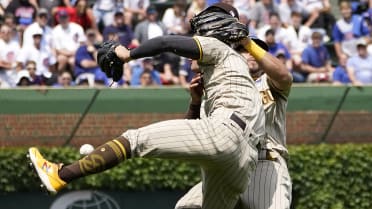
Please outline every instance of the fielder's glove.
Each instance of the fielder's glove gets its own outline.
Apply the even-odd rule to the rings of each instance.
[[[97,56],[98,64],[103,72],[108,76],[106,77],[112,78],[115,82],[119,81],[122,77],[123,73],[123,66],[124,62],[118,58],[118,57],[115,52],[115,48],[120,45],[120,43],[113,41],[107,41],[103,43],[102,44],[98,50]]]

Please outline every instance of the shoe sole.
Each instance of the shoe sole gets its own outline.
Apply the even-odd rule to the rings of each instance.
[[[27,157],[31,160],[31,164],[34,169],[35,172],[36,170],[36,175],[38,176],[41,181],[41,188],[47,190],[46,192],[49,194],[55,194],[57,193],[51,185],[48,177],[42,170],[38,168],[35,155],[32,152],[31,147],[28,151],[28,153]]]

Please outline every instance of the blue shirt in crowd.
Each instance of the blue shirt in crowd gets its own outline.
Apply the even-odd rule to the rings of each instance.
[[[337,66],[335,69],[335,71],[333,73],[333,81],[337,81],[341,83],[346,84],[351,82],[348,75],[346,70],[345,68],[341,66]]]
[[[103,36],[105,41],[107,41],[109,37],[109,34],[117,34],[119,38],[119,42],[126,47],[127,47],[132,43],[130,42],[134,39],[134,35],[133,32],[130,27],[129,27],[126,25],[120,26],[118,27],[116,26],[111,25],[106,27],[105,28],[103,31]]]
[[[99,66],[88,68],[86,68],[82,67],[80,63],[84,60],[90,60],[94,61],[95,60],[92,53],[88,52],[87,47],[87,45],[82,45],[84,46],[80,46],[76,52],[75,57],[75,70],[74,68],[75,77],[76,77],[83,73],[90,73],[94,74],[95,78],[96,81],[100,81],[105,84],[107,85],[109,82],[107,77],[105,73],[101,70]]]
[[[302,53],[302,62],[306,64],[310,65],[314,67],[324,67],[329,59],[330,59],[330,56],[328,51],[326,47],[323,45],[317,48],[315,48],[311,45],[307,46]]]
[[[345,22],[345,20],[344,19],[338,20],[334,26],[333,25],[333,30],[332,35],[335,42],[339,42],[356,38],[369,35],[369,30],[368,26],[361,16],[359,15],[353,15],[351,18],[350,22]]]
[[[132,68],[132,76],[130,84],[132,86],[139,86],[141,85],[140,78],[141,80],[141,76],[144,70],[141,66],[140,67],[139,65]],[[154,69],[155,70],[150,71],[151,76],[154,83],[158,85],[161,85],[160,73]]]
[[[285,46],[285,45],[279,42],[269,46],[269,50],[268,50],[270,54],[273,54],[271,55],[276,56],[278,52],[284,52],[284,53],[286,60],[290,59],[291,57],[291,56],[288,50]]]

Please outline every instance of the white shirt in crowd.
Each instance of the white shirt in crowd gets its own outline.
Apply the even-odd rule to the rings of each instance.
[[[155,23],[149,23],[148,30],[148,38],[150,39],[160,36],[164,35],[162,28],[157,24]]]
[[[183,28],[183,17],[178,17],[176,16],[173,8],[168,8],[165,12],[163,16],[162,21],[167,28],[169,30],[171,27],[174,31],[175,30],[179,32],[182,32]],[[170,33],[175,32],[173,31],[169,31],[169,34]]]
[[[28,45],[32,45],[34,44],[33,37],[33,33],[34,35],[35,31],[39,31],[41,29],[43,32],[42,36],[42,40],[41,44],[50,47],[52,47],[52,28],[48,26],[46,26],[42,28],[39,23],[35,22],[26,27],[23,36],[23,46]]]
[[[64,49],[70,51],[76,51],[77,49],[80,45],[80,40],[82,40],[85,36],[83,28],[79,25],[75,23],[71,22],[70,21],[67,28],[63,28],[60,24],[55,27],[52,32],[53,36],[53,45],[56,50],[62,50]]]
[[[3,88],[8,88],[13,87],[15,86],[16,72],[15,68],[16,62],[16,57],[19,53],[20,49],[20,46],[18,42],[13,40],[6,42],[4,40],[0,39],[0,60],[4,60],[8,62],[12,63],[13,68],[11,69],[6,69],[0,70],[0,87]]]
[[[30,46],[26,46],[22,48],[21,49],[19,54],[16,59],[17,61],[22,63],[25,65],[28,60],[34,60],[36,63],[37,70],[36,71],[36,75],[43,75],[43,76],[48,78],[52,75],[48,68],[56,63],[56,59],[50,49],[44,46],[41,47],[40,50],[38,49],[33,45]]]
[[[148,0],[124,0],[124,8],[128,8],[137,10],[140,9],[145,9],[150,6],[150,1]]]

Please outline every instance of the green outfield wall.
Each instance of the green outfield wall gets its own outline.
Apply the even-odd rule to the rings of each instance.
[[[48,145],[65,145],[69,144],[76,145],[87,142],[95,144],[99,144],[106,140],[117,136],[128,129],[141,127],[158,121],[182,118],[188,106],[189,96],[188,92],[182,88],[168,88],[146,89],[135,88],[131,89],[12,89],[0,91],[0,146],[26,146],[35,144]],[[294,86],[290,94],[287,117],[287,141],[292,144],[328,142],[332,143],[347,142],[372,142],[372,87],[357,88],[344,86]]]

